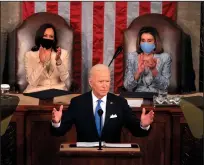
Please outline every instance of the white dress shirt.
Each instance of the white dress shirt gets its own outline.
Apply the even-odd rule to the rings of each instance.
[[[100,99],[101,100],[102,100],[101,104],[100,104],[102,111],[103,109],[102,120],[102,128],[105,122],[106,109],[107,95]],[[98,101],[99,99],[95,96],[92,90],[92,94],[93,108],[93,113],[95,117],[95,115],[96,107],[98,103]]]

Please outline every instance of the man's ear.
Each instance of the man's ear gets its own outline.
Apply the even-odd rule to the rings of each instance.
[[[89,83],[89,85],[92,89],[92,82],[91,78],[88,79]]]

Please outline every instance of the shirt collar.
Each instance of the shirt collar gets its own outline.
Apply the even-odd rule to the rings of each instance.
[[[94,95],[93,90],[92,92],[92,96],[93,102],[97,102],[99,99]],[[107,95],[106,95],[99,100],[102,100],[102,102],[106,104],[107,99]]]

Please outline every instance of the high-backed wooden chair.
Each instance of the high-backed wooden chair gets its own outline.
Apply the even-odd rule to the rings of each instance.
[[[1,43],[0,50],[0,54],[1,52],[0,57],[0,84],[5,82],[4,79],[3,74],[5,70],[4,71],[5,66],[6,52],[7,42],[8,32],[6,30],[2,29],[1,28],[0,41],[1,42],[0,45]]]
[[[170,54],[172,58],[172,69],[171,67],[172,75],[170,81],[170,85],[168,89],[169,93],[173,93],[190,92],[195,90],[195,86],[194,82],[195,78],[195,74],[193,70],[192,58],[191,47],[190,37],[184,33],[180,27],[176,23],[176,22],[165,16],[160,14],[148,14],[135,18],[126,30],[125,29],[124,36],[124,53],[136,51],[136,38],[140,29],[144,26],[150,26],[155,27],[158,31],[162,41],[163,45],[164,51]],[[124,58],[124,64],[126,59],[126,55]]]
[[[20,91],[22,91],[26,88],[27,84],[24,63],[24,56],[27,51],[31,50],[31,48],[35,45],[34,41],[36,32],[37,30],[42,24],[47,23],[52,23],[56,28],[58,41],[58,45],[62,48],[67,50],[70,55],[68,60],[72,61],[73,39],[73,31],[72,29],[62,17],[58,15],[46,12],[42,12],[40,13],[36,13],[29,17],[12,32],[9,36],[9,82],[12,86],[14,84],[18,86]],[[72,73],[71,76],[72,78]]]

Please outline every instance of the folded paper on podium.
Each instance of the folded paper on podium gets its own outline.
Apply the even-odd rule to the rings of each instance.
[[[72,144],[68,143],[67,144],[65,143],[60,145],[60,151],[72,151],[70,152],[75,151],[94,151],[98,152],[98,144],[97,146],[96,142],[79,142],[75,143]],[[122,144],[117,143],[119,144],[111,143],[106,143],[106,146],[103,147],[103,151],[107,152],[116,151],[131,151],[129,152],[133,151],[140,152],[140,148],[139,144],[134,143],[132,144],[120,143]],[[83,143],[89,143],[91,144],[87,144],[89,145],[87,146],[88,145]]]
[[[113,148],[132,148],[130,147],[135,148],[139,148],[139,147],[138,143],[137,145],[135,145],[128,143],[110,143],[102,142],[102,147]],[[88,147],[86,148],[93,147],[97,147],[99,146],[99,142],[78,142],[74,145],[70,145],[71,148],[71,146],[75,147],[73,146],[78,147],[86,147],[84,148]]]
[[[201,96],[192,96],[194,97],[190,97],[182,98],[180,102],[180,106],[183,112],[185,118],[192,133],[194,137],[199,139],[203,137],[203,121],[204,103],[204,98]]]
[[[15,96],[10,96],[6,98],[2,98],[1,96],[0,109],[0,117],[1,129],[1,133],[0,131],[1,137],[5,133],[11,119],[15,110],[16,110],[16,108],[20,100],[19,97]]]

